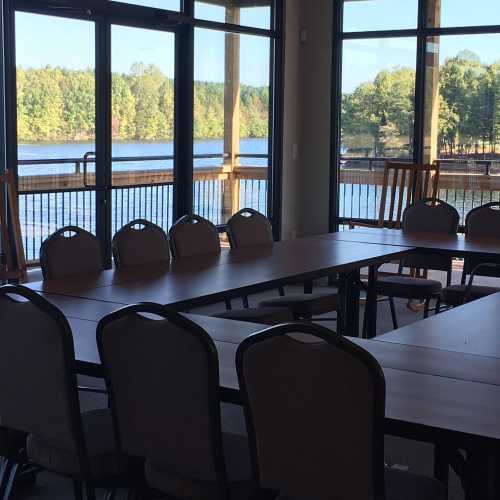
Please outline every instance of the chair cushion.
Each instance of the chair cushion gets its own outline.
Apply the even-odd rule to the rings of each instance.
[[[411,276],[401,276],[381,276],[377,281],[378,293],[385,296],[412,299],[423,299],[440,296],[442,285],[439,281],[427,279],[410,277]]]
[[[466,285],[453,285],[443,289],[441,297],[443,303],[448,305],[457,306],[462,304],[465,296]],[[500,288],[486,286],[474,285],[471,288],[470,300],[475,300],[496,293],[500,292]]]
[[[252,308],[232,310],[214,314],[213,317],[215,317],[232,320],[236,320],[245,322],[260,323],[268,325],[273,325],[293,321],[293,317],[290,311],[283,308],[278,307],[274,308]]]
[[[259,307],[265,308],[274,307],[278,307],[287,308],[291,310],[294,317],[317,315],[337,310],[339,302],[337,293],[327,292],[317,292],[310,294],[292,294],[264,300],[259,303]]]
[[[82,419],[85,437],[89,455],[91,474],[96,479],[106,478],[115,476],[123,472],[123,465],[115,453],[114,435],[110,410],[93,410],[82,414]],[[53,443],[48,442],[32,434],[28,437],[27,446],[28,457],[34,462],[46,469],[56,473],[78,477],[81,473],[79,461],[76,452],[62,448]]]
[[[152,488],[177,498],[185,500],[218,500],[219,496],[215,484],[193,478],[182,477],[182,472],[175,471],[175,467],[157,461],[147,460],[145,466],[146,481]],[[223,438],[224,452],[228,485],[231,499],[245,500],[251,498],[253,490],[253,486],[250,459],[247,438],[241,435],[224,433]]]
[[[442,484],[437,480],[424,476],[402,471],[391,469],[386,469],[385,477],[386,491],[386,496],[387,500],[440,500],[444,499],[444,489]]]

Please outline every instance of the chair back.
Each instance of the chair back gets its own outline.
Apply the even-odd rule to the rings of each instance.
[[[31,290],[21,286],[8,285],[0,288],[0,314],[2,327],[0,331],[0,426],[9,429],[34,434],[60,448],[74,451],[79,454],[83,472],[88,466],[82,429],[78,396],[73,341],[70,326],[62,313],[45,299]]]
[[[99,351],[104,368],[119,449],[131,455],[160,461],[181,477],[198,480],[225,483],[220,417],[218,357],[214,343],[206,332],[197,325],[166,307],[154,304],[141,304],[124,308],[102,319],[97,328],[97,339]]]
[[[473,209],[467,214],[465,222],[465,233],[467,238],[472,239],[486,239],[490,241],[497,240],[500,242],[500,202],[492,202]],[[500,258],[488,257],[472,256],[465,256],[462,278],[463,285],[466,280],[466,276],[470,274],[478,265],[486,263],[500,263]],[[493,267],[482,267],[477,269],[475,274],[479,276],[500,277],[500,269]]]
[[[246,208],[241,210],[231,217],[227,224],[227,232],[230,245],[232,249],[242,248],[260,245],[272,245],[274,241],[271,224],[267,218],[262,214],[250,208]]]
[[[170,253],[167,235],[162,228],[146,220],[138,219],[127,224],[118,231],[113,238],[112,243],[112,248],[115,264],[117,268],[123,268],[158,263],[168,263],[170,260]]]
[[[219,234],[215,225],[211,222],[197,215],[186,215],[173,224],[169,232],[169,239],[172,254],[174,258],[179,259],[186,257],[219,253],[221,249]]]
[[[437,198],[438,194],[439,172],[440,171],[439,164],[417,164],[387,161],[385,164],[379,212],[378,225],[380,228],[386,226],[399,229],[401,226],[401,218],[406,208],[414,202],[427,197]]]
[[[403,231],[407,233],[425,233],[440,234],[444,235],[449,234],[456,235],[459,223],[459,215],[456,209],[449,204],[439,199],[428,198],[416,202],[406,209],[403,215],[402,226]],[[447,271],[449,280],[451,276],[452,258],[447,256],[426,254],[417,254],[408,256],[403,259],[403,265],[418,268]]]
[[[49,280],[100,272],[103,268],[102,256],[100,243],[96,237],[92,234],[83,229],[76,226],[66,226],[56,231],[43,242],[40,249],[40,262],[44,279]]]
[[[383,372],[375,359],[367,352],[336,333],[317,325],[297,323],[277,326],[247,338],[238,348],[236,359],[238,378],[243,400],[255,477],[263,488],[282,493],[285,498],[312,498],[316,500],[345,499],[384,499],[384,450],[383,433],[385,398],[385,384]]]

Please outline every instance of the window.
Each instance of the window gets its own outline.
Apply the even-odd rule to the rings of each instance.
[[[218,224],[224,224],[232,214],[244,207],[250,207],[267,214],[267,190],[269,147],[269,92],[270,40],[265,37],[229,33],[199,28],[195,33],[194,137],[195,173],[194,194],[194,211]]]
[[[472,3],[467,0],[447,0],[407,1],[377,0],[366,1],[344,0],[343,5],[343,29],[338,35],[342,43],[336,54],[342,61],[342,68],[335,86],[341,92],[333,97],[340,104],[337,161],[333,167],[339,170],[336,201],[339,217],[332,226],[350,219],[375,219],[378,215],[383,165],[387,158],[420,163],[440,162],[441,170],[439,196],[456,207],[464,223],[467,212],[473,207],[487,202],[500,200],[500,185],[495,174],[500,173],[500,15],[496,0],[482,0]],[[416,47],[426,47],[421,52]]]
[[[350,0],[346,0],[344,4],[343,27],[345,32],[349,32],[402,29],[409,29],[417,27],[418,12],[418,0],[374,0],[368,1]]]
[[[127,3],[136,5],[156,8],[176,11],[180,11],[180,0],[116,0],[123,3]]]

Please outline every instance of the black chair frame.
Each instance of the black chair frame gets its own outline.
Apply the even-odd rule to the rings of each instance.
[[[252,471],[254,479],[260,486],[260,478],[256,436],[245,379],[243,364],[246,351],[254,345],[271,338],[300,333],[314,336],[362,361],[370,372],[373,378],[374,394],[374,407],[372,427],[374,440],[372,448],[373,452],[372,462],[374,468],[373,472],[374,488],[374,500],[385,500],[384,426],[385,414],[385,399],[386,391],[384,374],[379,364],[371,354],[339,334],[320,325],[303,322],[294,322],[269,328],[248,337],[239,345],[236,355],[236,367],[241,397],[244,411],[250,450]],[[271,494],[279,494],[279,492],[267,492]]]
[[[210,399],[213,403],[210,408],[210,415],[215,469],[217,489],[221,500],[229,500],[221,426],[221,418],[219,404],[220,397],[219,390],[219,364],[217,350],[213,341],[206,331],[168,306],[152,303],[142,303],[122,308],[106,316],[98,323],[96,333],[98,349],[103,368],[104,376],[109,396],[109,403],[112,415],[115,438],[118,452],[123,454],[123,449],[117,407],[112,382],[107,368],[108,364],[103,343],[106,327],[111,323],[131,315],[152,314],[170,322],[194,337],[204,346],[208,355],[209,365],[209,372],[207,378],[207,387]],[[172,498],[162,492],[154,491],[154,495],[166,498]]]

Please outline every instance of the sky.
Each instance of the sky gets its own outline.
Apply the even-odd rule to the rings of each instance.
[[[16,13],[16,53],[18,65],[25,67],[38,67],[50,64],[76,69],[94,67],[94,24],[90,22],[70,20],[24,13]],[[344,42],[343,63],[343,92],[351,92],[361,83],[372,80],[383,69],[391,69],[399,66],[415,68],[416,54],[416,41],[413,37],[412,38],[350,40]],[[134,62],[158,65],[167,76],[174,77],[174,36],[169,33],[115,26],[112,33],[113,48],[112,53],[113,71],[127,73]],[[417,0],[355,0],[345,2],[344,17],[344,27],[345,31],[385,29],[415,28],[417,21]],[[500,24],[500,0],[441,0],[441,26]],[[195,40],[195,79],[205,81],[222,82],[224,78],[224,33],[203,29],[196,29]],[[269,84],[269,39],[248,35],[241,35],[241,80],[243,84],[259,86]],[[442,36],[439,48],[441,62],[465,49],[475,51],[485,63],[492,63],[500,59],[500,33],[495,35]],[[249,8],[242,11],[242,24],[264,28],[269,27],[269,8]],[[196,2],[196,17],[224,22],[224,8]],[[125,0],[130,3],[178,9],[179,0]]]
[[[82,21],[16,12],[16,63],[24,68],[57,65],[72,69],[95,68],[94,44],[94,22]],[[112,26],[112,68],[114,72],[128,73],[133,63],[139,62],[158,65],[169,78],[175,75],[175,36],[171,33],[119,26]],[[205,81],[222,82],[224,78],[224,32],[196,28],[195,33],[195,79]],[[247,85],[262,86],[269,84],[269,66],[270,44],[268,38],[249,35],[240,35],[241,64],[240,68],[241,82]],[[270,16],[270,8],[253,8],[242,11],[241,22],[249,25],[269,28]],[[225,9],[200,3],[196,4],[196,15],[200,18],[223,22]],[[130,3],[140,3],[151,6],[168,4],[173,9],[177,4],[176,0],[131,0]]]

